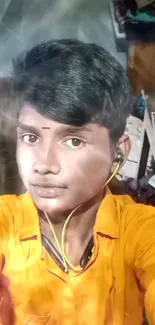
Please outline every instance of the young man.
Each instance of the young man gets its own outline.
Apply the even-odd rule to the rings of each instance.
[[[17,325],[26,324],[35,325],[39,324],[54,325],[142,325],[145,311],[150,324],[155,324],[155,212],[154,208],[136,204],[127,196],[113,196],[107,188],[107,184],[127,157],[130,147],[130,141],[124,134],[126,120],[130,112],[130,86],[123,70],[116,60],[103,49],[96,45],[83,43],[75,40],[61,40],[40,44],[14,61],[14,75],[20,103],[17,131],[17,161],[21,177],[27,191],[23,196],[3,196],[0,200],[0,210],[1,266],[2,264],[0,314],[4,325],[13,323]],[[8,277],[10,282],[9,289],[7,282]],[[13,311],[15,309],[15,321]]]

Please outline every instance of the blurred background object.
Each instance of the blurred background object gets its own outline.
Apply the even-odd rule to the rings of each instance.
[[[108,50],[126,67],[126,54],[117,52],[109,8],[109,0],[43,0],[0,0],[1,11],[0,18],[0,76],[11,74],[11,59],[20,51],[31,47],[36,44],[45,40],[60,38],[76,38],[88,42],[95,42],[103,46]]]
[[[19,108],[19,101],[14,92],[12,88],[12,82],[11,78],[6,78],[0,81],[0,194],[9,194],[11,193],[16,194],[20,194],[24,189],[18,173],[16,162],[16,124],[17,116]]]

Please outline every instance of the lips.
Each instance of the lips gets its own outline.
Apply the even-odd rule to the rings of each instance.
[[[32,183],[32,186],[36,187],[47,188],[63,188],[66,186],[55,184],[51,183],[53,184],[45,183]]]
[[[59,186],[55,184],[47,184],[44,183],[40,184],[34,184],[32,185],[33,193],[34,191],[37,195],[38,196],[42,198],[54,198],[60,195],[61,195],[65,188],[64,186],[60,186],[59,184]]]

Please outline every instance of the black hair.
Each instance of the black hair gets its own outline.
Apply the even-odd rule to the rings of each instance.
[[[22,96],[24,101],[29,103],[35,107],[37,111],[44,115],[46,115],[52,119],[61,123],[77,126],[81,126],[89,122],[101,124],[109,130],[112,141],[117,141],[124,132],[127,118],[131,112],[131,88],[128,79],[124,70],[114,57],[104,49],[96,44],[84,43],[78,40],[66,39],[45,42],[36,46],[30,50],[21,54],[13,61],[14,73],[16,81],[16,89]]]

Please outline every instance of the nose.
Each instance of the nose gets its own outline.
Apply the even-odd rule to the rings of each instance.
[[[36,162],[34,164],[34,172],[39,174],[42,175],[52,174],[56,175],[59,174],[60,170],[60,165],[58,157],[58,153],[56,151],[53,146],[49,146],[48,148],[44,148],[40,149],[36,158]]]

